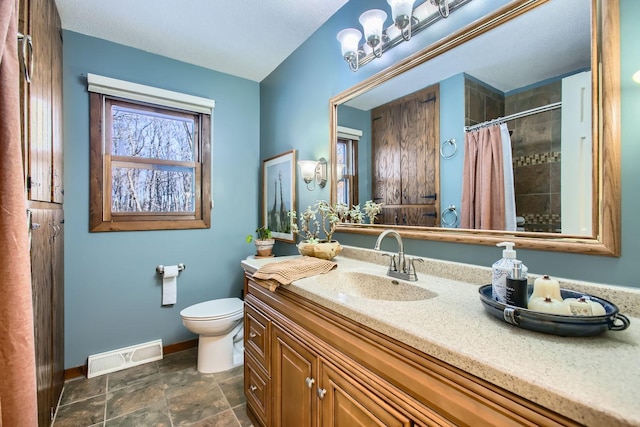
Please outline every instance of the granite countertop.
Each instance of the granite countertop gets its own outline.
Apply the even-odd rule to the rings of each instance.
[[[437,293],[436,297],[415,301],[387,301],[345,296],[333,286],[322,285],[323,281],[311,277],[293,282],[288,289],[331,310],[483,379],[581,423],[591,426],[612,425],[640,426],[640,405],[636,394],[640,379],[640,290],[560,279],[561,287],[577,290],[607,299],[618,306],[621,312],[629,317],[632,326],[623,331],[609,331],[594,337],[562,337],[525,330],[492,317],[484,309],[478,294],[479,286],[490,282],[490,269],[486,268],[425,258],[423,263],[416,263],[419,281],[411,283]],[[387,259],[372,250],[346,247],[341,256],[334,258],[338,265],[336,272],[349,271],[362,272],[385,276]],[[267,262],[281,261],[291,257],[256,259],[250,257],[242,262],[242,267],[252,273]]]

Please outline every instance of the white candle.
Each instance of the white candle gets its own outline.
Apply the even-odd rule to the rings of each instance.
[[[538,278],[534,281],[533,293],[529,299],[530,302],[534,298],[545,298],[548,296],[553,299],[561,301],[563,300],[561,296],[560,287],[558,281],[554,279],[552,279],[547,275],[542,276],[544,277]]]
[[[562,300],[548,297],[534,297],[529,300],[528,309],[534,311],[542,312],[551,314],[562,315],[572,315],[568,305],[564,304]]]

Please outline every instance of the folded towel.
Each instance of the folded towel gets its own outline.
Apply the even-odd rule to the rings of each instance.
[[[304,256],[300,258],[277,262],[268,263],[261,267],[252,275],[255,282],[273,292],[280,284],[287,285],[296,280],[320,274],[326,273],[337,267],[337,263],[313,257]]]

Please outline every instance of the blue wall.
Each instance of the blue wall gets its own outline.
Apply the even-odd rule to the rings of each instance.
[[[465,98],[465,75],[461,73],[440,82],[440,131],[441,141],[455,139],[456,151],[451,158],[440,158],[440,207],[442,211],[451,205],[456,207],[457,212],[460,212],[462,195],[462,177],[464,153]],[[443,149],[446,155],[451,155],[452,149],[449,145]],[[453,218],[450,214],[445,217],[446,222],[454,222]],[[459,221],[455,227],[459,227]]]
[[[387,9],[386,1],[378,0],[351,0],[269,76],[261,84],[261,156],[271,155],[293,148],[298,150],[300,157],[329,157],[329,127],[328,102],[330,98],[424,47],[434,40],[470,22],[487,12],[488,8],[495,9],[507,1],[473,2],[452,14],[450,18],[435,25],[365,66],[356,73],[351,72],[342,58],[335,36],[340,29],[358,25],[358,15],[365,10],[376,7]],[[617,258],[525,250],[519,250],[518,254],[532,272],[549,274],[554,276],[636,287],[640,287],[637,277],[637,259],[640,249],[640,198],[638,193],[640,150],[640,129],[635,123],[640,115],[640,86],[631,81],[631,74],[640,68],[640,29],[636,26],[640,15],[640,2],[632,0],[621,0],[622,74],[622,256]],[[405,251],[417,255],[487,266],[500,257],[500,251],[494,247],[418,240],[406,240]],[[305,206],[319,199],[329,199],[329,188],[312,192],[298,187],[298,206]],[[371,248],[374,244],[374,236],[336,234],[341,243]],[[292,244],[285,250],[296,253]]]
[[[83,365],[88,355],[160,338],[165,345],[197,338],[183,327],[179,313],[186,306],[209,299],[240,295],[243,282],[240,260],[255,252],[253,246],[246,244],[244,238],[258,225],[259,161],[259,131],[260,111],[258,83],[187,64],[65,30],[64,47],[65,214],[65,368]],[[86,73],[93,73],[216,100],[213,116],[212,161],[212,190],[214,202],[210,229],[201,230],[89,233],[88,215],[89,177],[89,114]],[[161,279],[154,269],[159,264],[170,265],[184,262],[187,268],[178,278],[178,301],[175,306],[161,307]]]

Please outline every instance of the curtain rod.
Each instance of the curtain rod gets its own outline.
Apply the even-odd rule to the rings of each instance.
[[[562,104],[560,101],[555,103],[551,103],[547,105],[538,107],[528,110],[501,117],[483,122],[475,125],[469,126],[464,126],[464,131],[467,132],[471,131],[487,126],[501,123],[519,118],[528,116],[555,109],[561,108]]]

